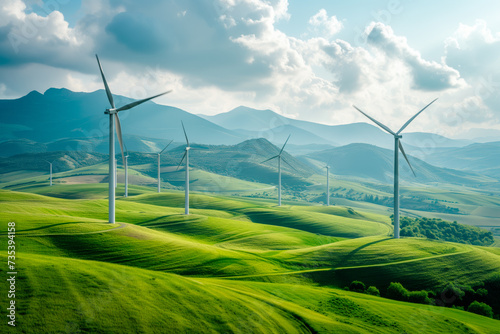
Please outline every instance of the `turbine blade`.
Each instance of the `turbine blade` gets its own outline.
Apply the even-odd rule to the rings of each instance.
[[[416,174],[411,164],[410,163],[408,158],[404,150],[401,142],[399,142],[399,148],[403,155],[411,170],[415,177],[416,177]]]
[[[176,170],[178,170],[180,166],[185,158],[187,154],[187,150],[186,150],[178,166]]]
[[[166,150],[173,141],[172,139],[171,142],[168,143],[165,147],[160,153],[161,154]]]
[[[298,172],[298,170],[289,163],[282,157],[281,158],[284,163],[285,161],[285,163],[296,171]]]
[[[96,53],[96,57],[100,71],[105,88],[108,99],[112,108],[116,108],[115,107],[112,95],[106,80],[97,54]]]
[[[398,134],[400,134],[415,118],[428,107],[438,99],[439,98],[436,98],[417,113],[405,123],[397,133]]]
[[[264,163],[278,157],[280,155],[275,155],[277,156],[274,156],[266,160],[261,162],[262,163]]]
[[[121,151],[123,165],[125,164],[124,151],[123,147],[123,143],[121,127],[120,121],[118,116],[115,112],[114,117],[115,115],[116,130],[119,143]]]
[[[353,107],[359,111],[361,113],[371,120],[384,130],[393,135],[396,135],[392,130],[380,122],[376,120],[370,116],[365,113],[357,107],[354,104]]]
[[[281,155],[289,139],[291,135],[292,134],[290,134],[284,144],[281,150],[280,149],[280,153],[277,155]]]
[[[183,122],[181,120],[181,123],[185,137],[187,145],[187,147],[191,146],[189,145],[189,141],[187,136]]]
[[[165,92],[140,100],[133,102],[121,107],[116,110],[117,112],[130,109],[136,106],[155,98],[169,93],[171,92],[171,90],[166,92]]]

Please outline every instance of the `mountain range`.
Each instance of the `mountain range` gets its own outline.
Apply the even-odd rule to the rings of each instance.
[[[286,149],[291,154],[304,156],[306,160],[318,158],[318,154],[335,156],[333,166],[335,174],[356,175],[385,181],[392,172],[392,152],[383,149],[393,149],[392,137],[375,126],[367,123],[358,123],[333,126],[284,117],[270,110],[257,110],[242,106],[214,116],[195,115],[178,108],[147,102],[137,110],[120,112],[124,141],[129,151],[148,153],[157,153],[172,139],[171,151],[185,143],[180,121],[184,123],[191,142],[206,145],[224,145],[208,151],[228,154],[221,148],[225,145],[229,151],[233,146],[250,139],[265,138],[269,145],[259,141],[257,146],[268,146],[272,144],[281,147],[290,133],[292,135]],[[74,151],[108,153],[108,124],[103,110],[108,104],[104,90],[87,93],[51,88],[43,94],[34,91],[18,99],[0,101],[0,156],[7,157],[24,153],[39,153],[57,151]],[[500,166],[499,143],[475,143],[470,140],[456,140],[430,133],[415,132],[405,134],[403,141],[408,152],[421,160],[415,160],[417,170],[429,170],[425,173],[419,172],[422,182],[431,182],[439,173],[430,166],[478,173],[500,179]],[[127,97],[115,96],[116,106],[133,101]],[[451,176],[445,173],[444,179],[453,179],[459,184],[462,176],[459,172]],[[373,161],[366,160],[362,163],[357,163],[361,157],[372,157]],[[220,172],[224,173],[223,168],[211,166]],[[367,174],[362,168],[370,169]],[[305,171],[310,167],[302,166]],[[260,168],[257,163],[253,168]]]

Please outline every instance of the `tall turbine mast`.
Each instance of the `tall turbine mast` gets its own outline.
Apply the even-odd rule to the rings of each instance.
[[[285,162],[287,164],[294,169],[296,169],[288,163],[282,156],[282,154],[287,143],[291,135],[291,133],[286,140],[278,155],[272,157],[262,162],[263,163],[264,163],[273,159],[277,158],[278,160],[278,206],[281,206],[281,161]]]
[[[157,163],[158,173],[157,188],[157,192],[160,193],[161,191],[161,155],[169,146],[173,141],[172,139],[164,148],[164,149],[157,153]]]
[[[50,162],[46,160],[45,160],[49,165],[49,186],[52,186],[53,184],[52,180],[53,168],[53,162],[55,161]]]
[[[184,154],[177,168],[177,171],[184,160],[185,158],[186,160],[185,181],[185,214],[188,215],[189,213],[189,152],[191,149],[186,131],[182,121],[181,122],[186,141],[186,145]]]
[[[393,131],[385,125],[371,117],[362,111],[357,107],[353,105],[353,107],[376,124],[381,128],[390,134],[394,136],[395,143],[394,150],[394,238],[399,239],[400,235],[400,225],[399,208],[400,204],[399,187],[399,158],[398,154],[400,150],[413,173],[416,177],[416,175],[413,169],[403,148],[401,141],[402,137],[401,132],[421,113],[428,107],[438,99],[436,98],[418,112],[412,117],[396,132]]]
[[[116,123],[116,132],[120,146],[123,160],[124,160],[122,135],[120,122],[117,114],[121,111],[130,109],[150,100],[168,93],[171,91],[164,92],[157,95],[136,101],[125,105],[119,108],[115,108],[113,97],[102,69],[98,56],[96,54],[96,57],[108,100],[110,104],[111,108],[105,110],[104,114],[109,115],[109,178],[108,176],[109,184],[109,223],[115,223],[115,184],[116,182],[114,172],[116,167],[115,160],[115,121]]]

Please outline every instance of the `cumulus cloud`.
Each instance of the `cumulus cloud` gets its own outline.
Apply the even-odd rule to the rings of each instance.
[[[0,6],[0,65],[8,76],[18,76],[0,87],[2,96],[23,95],[27,87],[43,91],[51,86],[90,91],[102,88],[93,53],[99,54],[113,93],[139,98],[172,88],[175,92],[159,99],[160,103],[171,104],[195,113],[219,113],[242,104],[261,109],[269,108],[304,119],[333,123],[364,121],[352,108],[353,102],[384,118],[394,129],[436,96],[434,92],[439,92],[441,108],[458,108],[456,97],[482,111],[482,121],[492,117],[490,111],[495,94],[474,99],[473,74],[479,70],[486,72],[487,66],[473,65],[466,59],[477,57],[473,50],[483,47],[491,54],[497,54],[498,36],[480,25],[472,27],[463,26],[446,42],[446,55],[441,62],[425,60],[403,37],[396,35],[390,27],[381,23],[371,23],[366,30],[367,44],[356,46],[335,37],[342,28],[342,22],[322,9],[309,19],[307,28],[309,33],[299,38],[289,36],[277,28],[280,21],[290,19],[287,0],[164,0],[146,0],[139,2],[132,0],[83,0],[80,19],[72,27],[67,23],[62,13],[57,10],[48,11],[46,15],[30,13],[28,4],[20,0],[4,0]],[[430,124],[438,119],[432,112],[419,117],[419,123]],[[17,52],[8,38],[14,34],[20,37]],[[29,80],[35,73],[38,79]],[[482,64],[487,58],[479,58]]]
[[[422,58],[419,52],[411,48],[408,44],[406,38],[395,35],[391,27],[387,26],[382,23],[373,23],[366,28],[367,42],[385,54],[391,61],[396,60],[401,61],[410,68],[413,78],[413,88],[426,91],[438,91],[446,89],[459,87],[464,83],[460,79],[460,72],[444,63],[439,63],[432,61],[428,61]]]
[[[336,16],[329,17],[325,9],[320,9],[315,15],[310,18],[308,22],[309,24],[309,29],[313,32],[323,35],[328,38],[332,37],[336,34],[341,30],[343,26],[342,22],[339,21]]]

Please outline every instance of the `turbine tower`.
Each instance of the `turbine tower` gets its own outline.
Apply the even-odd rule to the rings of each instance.
[[[126,152],[124,156],[124,160],[125,178],[125,188],[124,197],[128,197],[128,156],[129,158],[128,150],[125,145]]]
[[[45,160],[49,165],[49,170],[50,174],[49,181],[49,186],[52,186],[53,185],[52,178],[53,162],[55,161],[50,162],[46,160]]]
[[[161,155],[169,146],[173,141],[172,139],[165,147],[165,148],[158,153],[157,154],[158,177],[157,186],[157,192],[160,193],[161,191],[161,180],[160,176],[161,172],[160,159],[161,161]]]
[[[185,137],[186,141],[186,145],[184,154],[177,168],[177,171],[185,158],[186,160],[185,181],[185,214],[189,216],[189,152],[191,148],[189,142],[183,122],[181,120],[181,123]]]
[[[123,145],[120,121],[117,114],[121,111],[130,109],[159,96],[169,93],[171,91],[164,92],[157,95],[136,101],[125,105],[119,108],[115,108],[113,97],[106,80],[97,54],[96,57],[108,100],[111,106],[111,108],[105,110],[105,114],[109,115],[109,215],[109,223],[115,223],[115,184],[116,182],[114,174],[115,168],[115,121],[116,123],[116,131],[122,155],[123,159]]]
[[[273,159],[278,158],[278,206],[281,206],[281,162],[282,160],[291,167],[295,169],[295,168],[288,163],[282,156],[283,151],[291,135],[291,133],[286,140],[282,148],[279,152],[279,154],[268,159],[262,162],[263,163],[264,163]]]
[[[328,164],[325,166],[326,170],[326,189],[327,187],[326,196],[326,205],[328,206],[330,205],[330,201],[329,196],[330,198],[329,187],[329,170],[330,166]]]
[[[401,132],[421,113],[428,107],[438,99],[436,98],[418,112],[412,117],[396,132],[393,131],[389,128],[380,122],[371,117],[353,105],[353,107],[376,124],[381,128],[390,134],[394,136],[395,143],[394,150],[394,238],[399,239],[400,235],[399,227],[400,223],[399,214],[399,207],[400,203],[399,194],[399,151],[401,151],[413,174],[416,175],[413,169],[403,148],[401,141],[402,137]]]

